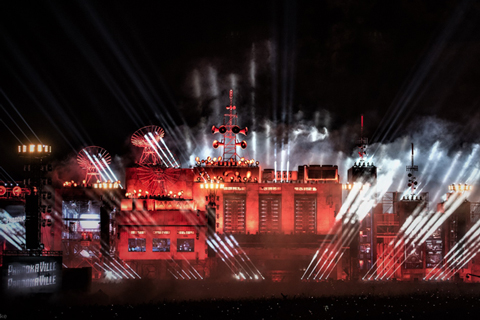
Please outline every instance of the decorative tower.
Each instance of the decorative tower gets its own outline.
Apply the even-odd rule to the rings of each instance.
[[[142,148],[143,150],[134,173],[127,173],[127,176],[134,180],[138,178],[139,185],[132,186],[132,189],[127,191],[136,193],[136,196],[147,195],[162,195],[167,196],[172,189],[174,189],[180,174],[180,165],[176,158],[167,146],[163,138],[165,135],[164,129],[158,126],[152,125],[140,128],[132,134],[131,142],[134,146]]]
[[[368,143],[368,138],[365,138],[363,135],[363,115],[361,115],[361,134],[359,139],[358,142],[360,161],[364,161],[364,156],[366,156],[366,151]]]
[[[218,128],[215,126],[212,127],[212,134],[219,133],[223,135],[222,141],[214,140],[213,145],[214,148],[218,148],[219,146],[223,146],[223,157],[222,157],[224,161],[237,161],[239,157],[236,151],[236,147],[239,146],[244,150],[247,146],[246,141],[239,141],[235,138],[237,134],[242,134],[246,136],[248,131],[248,128],[241,129],[237,124],[236,106],[233,105],[233,90],[230,90],[229,93],[230,105],[225,108],[230,111],[224,115],[223,125]]]
[[[41,206],[42,200],[48,200],[52,199],[52,192],[44,192],[43,186],[51,183],[51,179],[45,177],[46,172],[52,171],[52,166],[45,163],[45,159],[51,154],[51,146],[39,144],[37,145],[32,144],[28,146],[26,145],[18,146],[18,152],[20,156],[24,158],[25,162],[24,168],[25,174],[25,187],[29,190],[29,194],[24,198],[26,199],[25,208],[26,250],[42,251],[45,247],[41,242],[42,213],[40,209],[47,206]]]
[[[406,237],[403,247],[403,251],[401,250],[392,253],[394,258],[390,272],[386,272],[386,279],[396,278],[399,279],[422,279],[425,275],[425,245],[417,243]],[[416,190],[418,184],[417,179],[413,174],[420,169],[414,163],[414,145],[412,142],[411,147],[411,164],[406,166],[406,170],[408,173],[408,186],[410,189],[410,194],[403,197],[395,203],[395,211],[398,216],[399,222],[399,226],[403,226],[408,218],[414,218],[422,211],[428,209],[428,193],[424,192],[419,194]],[[443,242],[441,234],[441,228],[438,228],[428,239],[429,242],[439,242],[443,248]],[[399,262],[401,266],[400,269]],[[404,261],[398,262],[395,261]]]
[[[414,177],[414,172],[418,171],[418,166],[414,164],[414,145],[412,142],[411,147],[412,147],[411,152],[411,164],[410,166],[406,166],[406,171],[409,172],[408,175],[409,180],[408,181],[408,187],[410,187],[411,191],[411,196],[414,196],[416,188],[416,187],[418,183],[415,176]]]
[[[357,212],[359,206],[353,206],[348,209],[347,221],[343,223],[343,234],[353,236],[346,236],[345,240],[350,249],[350,261],[351,271],[350,275],[351,279],[358,279],[359,273],[364,273],[371,268],[373,257],[372,227],[373,223],[373,214],[370,208],[367,213],[361,213]],[[363,115],[361,115],[361,134],[358,143],[359,153],[359,160],[347,171],[350,196],[354,197],[356,201],[366,202],[370,201],[374,202],[375,187],[377,176],[377,169],[372,163],[366,162],[368,139],[363,136]]]
[[[100,147],[96,146],[90,146],[83,149],[78,153],[77,160],[78,163],[82,169],[86,170],[86,176],[84,182],[85,186],[90,183],[93,178],[93,183],[97,183],[97,181],[105,181],[109,180],[114,181],[113,177],[109,179],[110,173],[106,170],[110,168],[108,166],[111,162],[111,157],[106,150]]]
[[[143,151],[138,164],[142,166],[146,165],[151,166],[151,165],[155,166],[159,165],[165,167],[179,168],[180,165],[166,145],[163,139],[165,134],[164,129],[158,126],[150,125],[139,129],[132,135],[131,140],[132,144],[143,149]]]

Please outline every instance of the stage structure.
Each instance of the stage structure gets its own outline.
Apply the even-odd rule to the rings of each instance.
[[[375,205],[376,200],[375,196],[376,192],[377,168],[373,163],[373,160],[367,161],[367,156],[368,138],[363,137],[363,114],[361,117],[361,134],[358,141],[359,159],[348,171],[348,183],[345,188],[349,191],[344,205],[347,214],[343,217],[342,235],[344,246],[349,247],[349,256],[350,262],[348,267],[351,279],[356,280],[362,275],[372,266],[373,254],[372,230],[373,214],[372,210]]]
[[[111,157],[106,150],[100,147],[96,146],[90,146],[83,149],[78,153],[77,160],[78,163],[82,169],[86,170],[86,175],[83,184],[87,185],[95,183],[106,182],[109,180],[112,182],[118,180],[111,177],[109,165],[111,162]]]
[[[21,244],[22,250],[3,250],[2,261],[2,286],[6,293],[21,292],[25,293],[58,292],[61,286],[62,253],[45,248],[42,238],[42,228],[52,223],[51,215],[52,194],[49,188],[52,182],[47,173],[52,171],[52,166],[44,161],[51,153],[51,147],[43,144],[18,146],[19,157],[23,157],[25,177],[24,181],[25,211],[25,242]],[[17,241],[23,241],[14,235],[15,230],[8,228],[2,228],[2,235],[11,239],[16,237]],[[23,194],[22,189],[17,185],[12,190],[12,195],[18,197]],[[7,188],[0,188],[0,193],[6,194]]]
[[[152,278],[191,280],[199,280],[209,276],[210,269],[207,265],[207,250],[206,246],[207,226],[206,212],[198,209],[192,195],[193,173],[192,169],[181,169],[173,154],[163,140],[164,132],[162,128],[155,126],[148,126],[138,130],[133,134],[131,142],[134,146],[144,148],[139,160],[134,166],[126,168],[126,196],[121,202],[121,213],[117,215],[116,222],[118,229],[116,233],[118,256],[134,269],[141,277]]]
[[[26,200],[25,205],[26,219],[25,217],[26,239],[26,249],[40,252],[44,249],[44,245],[41,241],[42,213],[40,209],[49,206],[51,209],[52,193],[43,187],[51,184],[51,179],[46,177],[46,173],[52,171],[52,165],[45,163],[45,159],[51,154],[51,146],[44,145],[40,144],[36,145],[28,145],[18,146],[19,155],[25,160],[24,170],[25,174],[25,186],[29,192],[25,197]],[[41,205],[43,200],[44,206]]]
[[[86,171],[86,178],[80,183],[69,181],[64,182],[62,188],[56,190],[55,199],[55,212],[62,212],[62,228],[56,230],[55,237],[60,238],[63,252],[63,266],[74,274],[78,271],[85,269],[91,270],[90,274],[95,279],[132,279],[139,278],[118,257],[115,238],[116,230],[115,217],[119,210],[121,200],[125,195],[122,185],[110,167],[111,157],[105,149],[97,146],[91,146],[83,149],[78,153],[77,160],[79,166]]]
[[[125,169],[125,188],[116,178],[109,166],[111,158],[103,148],[91,146],[81,151],[77,157],[79,165],[86,170],[85,181],[67,181],[55,193],[55,207],[49,207],[53,197],[48,194],[48,166],[43,159],[51,150],[45,146],[21,146],[18,151],[27,159],[25,169],[29,172],[23,184],[0,184],[0,223],[7,225],[9,232],[2,235],[7,255],[11,256],[11,249],[23,249],[27,237],[27,249],[21,251],[20,259],[6,258],[8,264],[35,263],[21,255],[44,257],[50,251],[63,249],[63,267],[75,270],[89,268],[94,279],[132,279],[145,278],[200,281],[208,277],[228,281],[327,281],[331,279],[393,281],[444,281],[449,279],[478,281],[467,274],[479,274],[480,265],[474,257],[480,246],[477,240],[480,233],[480,205],[466,200],[472,186],[455,183],[435,211],[430,211],[428,193],[417,189],[420,183],[415,176],[418,168],[414,161],[413,144],[411,164],[407,166],[408,184],[402,192],[385,192],[382,201],[377,203],[377,168],[367,156],[368,139],[363,136],[363,116],[358,147],[359,158],[348,171],[347,183],[342,185],[338,167],[333,164],[300,164],[295,170],[277,171],[272,168],[262,168],[259,162],[237,153],[237,146],[247,148],[247,141],[238,142],[236,134],[247,134],[247,128],[239,129],[235,107],[231,90],[223,125],[211,131],[224,136],[213,145],[224,148],[220,157],[195,158],[193,165],[182,169],[164,140],[166,132],[159,126],[145,126],[131,135],[132,147],[141,148],[137,160]],[[44,259],[36,262],[58,268],[59,259]],[[25,279],[6,275],[14,286]],[[37,274],[44,281],[54,281],[43,274]]]
[[[444,201],[437,206],[437,211],[447,218],[445,222],[425,241],[425,251],[426,261],[425,267],[426,271],[425,280],[447,280],[452,278],[455,280],[466,279],[477,282],[478,278],[473,279],[469,278],[468,273],[480,271],[480,266],[473,260],[477,254],[479,248],[478,241],[478,237],[480,225],[476,211],[478,204],[470,202],[468,199],[472,186],[467,184],[460,184],[456,183],[449,186],[449,191],[444,198]]]
[[[246,136],[248,132],[248,128],[246,127],[242,129],[237,125],[237,121],[238,117],[236,111],[236,106],[233,105],[233,90],[229,91],[230,104],[226,108],[230,112],[224,115],[224,119],[223,123],[220,127],[212,126],[212,133],[215,134],[219,133],[223,135],[223,139],[220,141],[216,140],[212,143],[214,148],[223,147],[223,154],[218,161],[226,161],[235,162],[240,158],[236,151],[237,146],[240,146],[244,150],[247,146],[246,141],[238,141],[236,138],[237,134],[242,134]]]
[[[30,189],[26,188],[22,182],[10,182],[2,182],[0,186],[0,226],[4,232],[0,234],[0,252],[7,250],[23,250],[25,247],[25,218],[25,197],[31,193]]]
[[[91,268],[93,279],[136,279],[140,278],[118,257],[116,236],[117,232],[116,216],[120,213],[120,202],[125,196],[125,191],[120,188],[120,183],[98,183],[86,185],[66,182],[61,189],[56,190],[56,207],[62,214],[63,228],[61,232],[62,246],[65,267],[70,269]]]
[[[131,138],[131,143],[135,146],[143,149],[140,158],[137,163],[142,166],[160,166],[168,168],[179,168],[180,166],[175,157],[165,143],[163,139],[165,135],[164,129],[158,126],[151,125],[141,128],[134,133]]]
[[[127,191],[127,196],[137,197],[148,196],[156,197],[165,196],[178,197],[183,196],[183,191],[185,188],[179,187],[185,180],[185,170],[180,168],[179,162],[165,143],[163,139],[165,135],[164,130],[158,126],[151,125],[141,128],[134,133],[131,138],[132,145],[143,149],[139,159],[134,166],[126,169]]]

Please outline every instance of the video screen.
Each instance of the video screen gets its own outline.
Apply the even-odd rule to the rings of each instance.
[[[194,252],[194,239],[178,239],[177,242],[177,252]]]
[[[153,252],[170,252],[170,239],[161,238],[154,238],[152,248]]]
[[[443,241],[441,240],[430,239],[432,238],[426,240],[426,267],[428,268],[432,268],[436,267],[442,262],[443,258]]]
[[[146,239],[144,238],[131,238],[133,239],[128,239],[128,251],[131,252],[145,252],[146,250]]]
[[[73,200],[69,201],[62,201],[62,216],[65,222],[67,222],[65,226],[72,230],[79,231],[100,232],[100,209],[101,203],[97,201],[77,200]]]
[[[443,245],[443,244],[442,240],[430,240],[430,239],[426,241],[427,248],[427,252],[433,254],[435,254],[442,253]]]
[[[439,228],[438,229],[434,231],[430,237],[430,238],[435,239],[440,239],[441,237],[442,230],[443,229]]]
[[[431,268],[438,267],[438,266],[442,261],[443,258],[441,254],[427,254],[426,262],[426,266],[427,268]]]
[[[405,251],[405,258],[406,256],[405,264],[405,268],[408,269],[419,269],[423,268],[423,251],[421,246],[409,246]]]

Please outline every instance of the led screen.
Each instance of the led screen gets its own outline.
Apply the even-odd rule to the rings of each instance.
[[[193,252],[194,250],[194,239],[178,239],[177,242],[177,251],[180,252]]]
[[[438,265],[442,263],[443,259],[443,241],[440,237],[440,233],[438,236],[434,236],[435,234],[430,237],[430,238],[426,240],[426,268],[431,268],[438,267]]]
[[[162,238],[163,239],[155,238],[153,239],[152,248],[153,252],[170,252],[170,239],[166,239]]]
[[[128,251],[131,252],[145,252],[146,250],[146,239],[144,238],[131,238],[133,239],[128,239]]]
[[[4,208],[0,208],[0,232],[0,239],[0,243],[5,243],[5,249],[10,250],[21,250],[22,246],[25,242],[25,211],[23,205],[9,205]]]
[[[423,268],[423,251],[421,246],[410,245],[406,248],[405,253],[405,268],[408,269],[419,269]]]
[[[62,265],[62,256],[3,256],[3,287],[7,292],[16,291],[35,293],[51,293],[60,291],[61,287]]]

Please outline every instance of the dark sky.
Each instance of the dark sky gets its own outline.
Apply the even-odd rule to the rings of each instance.
[[[228,90],[233,87],[240,121],[261,139],[274,141],[268,152],[273,153],[292,143],[304,149],[352,154],[359,134],[360,115],[365,114],[365,134],[376,147],[394,142],[403,137],[426,147],[441,140],[447,155],[466,145],[471,146],[478,142],[480,83],[480,6],[473,1],[343,1],[171,1],[73,1],[1,2],[0,7],[0,134],[1,166],[12,174],[18,171],[14,147],[19,143],[37,142],[34,133],[44,142],[53,146],[55,159],[62,160],[89,145],[97,145],[125,160],[131,152],[130,137],[137,129],[147,125],[157,125],[166,129],[167,142],[186,167],[192,155],[203,155],[213,139],[209,128],[222,122],[223,107],[228,104]],[[273,166],[273,159],[260,155],[260,145],[248,155],[262,159],[266,166]],[[409,144],[403,143],[400,151],[408,150]],[[327,139],[317,138],[328,132]]]

